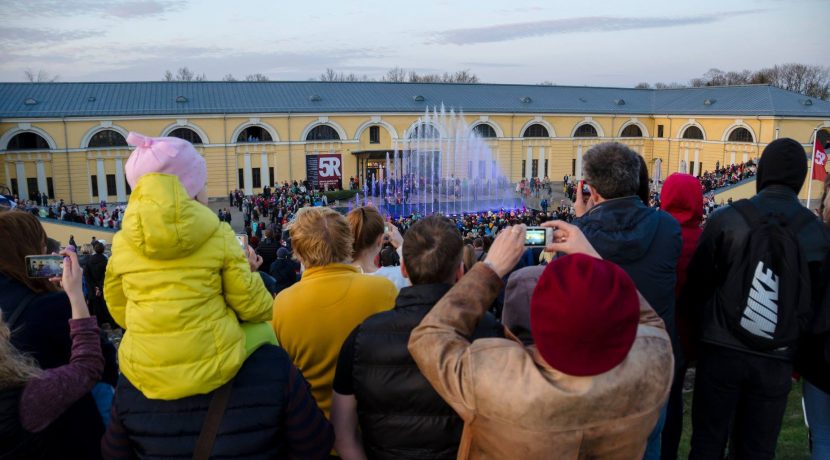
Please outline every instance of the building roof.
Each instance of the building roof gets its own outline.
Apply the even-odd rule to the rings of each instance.
[[[581,114],[782,116],[793,117],[830,117],[830,102],[765,85],[668,89],[651,89],[526,85],[357,82],[308,82],[128,82],[0,83],[0,118],[104,117],[114,116],[295,113],[418,113],[439,105],[468,113]]]

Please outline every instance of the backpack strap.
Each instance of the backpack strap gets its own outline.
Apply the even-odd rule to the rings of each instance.
[[[17,307],[11,315],[6,321],[8,328],[13,331],[15,328],[19,319],[28,306],[38,295],[34,293],[29,293],[18,303]]]
[[[208,411],[193,453],[192,460],[208,460],[211,456],[215,440],[228,403],[232,387],[233,379],[217,389],[212,396]]]
[[[732,207],[736,209],[745,220],[749,224],[750,228],[755,228],[761,225],[763,217],[756,206],[748,199],[743,199],[732,203]]]

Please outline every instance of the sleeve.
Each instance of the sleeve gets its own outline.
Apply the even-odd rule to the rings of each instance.
[[[289,458],[309,460],[318,459],[327,459],[334,444],[334,431],[332,426],[319,408],[310,391],[310,386],[299,371],[292,363],[290,366],[288,384],[286,391],[285,419],[284,426],[285,430],[284,434],[289,453]]]
[[[234,235],[229,226],[223,225],[222,228],[224,244],[224,259],[222,273],[222,280],[224,297],[228,306],[235,312],[241,321],[254,322],[270,321],[273,315],[272,310],[273,298],[266,288],[260,275],[256,272],[251,272],[249,264]]]
[[[354,395],[353,374],[354,352],[354,341],[359,329],[358,325],[350,334],[344,342],[341,348],[337,363],[333,384],[333,390],[342,395]]]
[[[120,327],[127,329],[126,320],[126,309],[127,299],[123,290],[122,275],[117,272],[115,259],[111,259],[107,265],[104,282],[104,298],[111,316]],[[118,250],[117,246],[114,250]]]
[[[479,320],[498,295],[503,283],[493,271],[484,264],[476,264],[432,309],[414,330],[411,335],[408,348],[413,358],[424,376],[448,404],[465,420],[469,420],[475,410],[474,396],[472,392],[473,372],[471,368],[469,349],[471,344],[467,337],[471,337]]]
[[[27,431],[38,432],[46,428],[67,409],[90,390],[101,377],[104,365],[96,317],[89,317],[69,321],[72,340],[72,354],[69,364],[44,371],[40,376],[28,382],[24,388],[20,402],[20,422]]]

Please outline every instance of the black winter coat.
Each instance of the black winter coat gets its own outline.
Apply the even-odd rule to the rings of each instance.
[[[354,331],[353,381],[365,451],[369,459],[455,459],[464,423],[453,410],[436,392],[420,372],[407,349],[410,334],[437,302],[453,286],[444,284],[410,286],[401,290],[394,309],[370,316]],[[504,337],[503,326],[488,312],[482,319],[472,339],[487,337]]]

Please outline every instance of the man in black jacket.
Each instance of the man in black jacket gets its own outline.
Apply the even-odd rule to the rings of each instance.
[[[103,295],[103,287],[108,259],[104,254],[105,246],[97,240],[93,245],[94,254],[89,257],[84,270],[84,274],[89,294],[89,305],[92,312],[98,319],[99,326],[106,324],[111,328],[117,327],[108,310]]]
[[[773,459],[790,388],[795,347],[786,347],[767,352],[753,349],[734,335],[725,314],[725,308],[747,302],[740,287],[724,283],[731,270],[739,270],[749,236],[753,230],[734,207],[726,206],[712,214],[700,238],[697,249],[688,268],[688,279],[681,298],[681,307],[701,315],[701,346],[696,376],[693,406],[693,429],[691,459],[722,458],[731,424],[734,419],[733,446],[739,459]],[[803,184],[807,171],[804,148],[795,140],[784,138],[772,142],[765,149],[758,164],[757,177],[757,195],[749,200],[763,213],[773,213],[782,216],[784,222],[794,222],[810,211],[799,203],[797,195]],[[821,263],[830,247],[830,238],[826,229],[816,220],[801,228],[796,236],[807,262],[814,297],[827,284],[820,277]]]
[[[667,212],[647,207],[638,195],[641,163],[637,153],[620,143],[603,143],[592,147],[584,156],[585,183],[590,191],[590,197],[585,204],[582,184],[577,184],[575,208],[579,217],[573,223],[581,229],[590,243],[603,258],[617,264],[631,277],[639,291],[665,323],[666,329],[672,341],[676,367],[682,363],[675,328],[675,303],[676,269],[681,250],[681,233],[679,223]],[[665,408],[654,431],[650,437],[644,459],[657,459],[660,455],[660,438],[665,418]]]
[[[463,274],[463,241],[456,227],[445,217],[431,216],[418,222],[407,231],[404,239],[402,269],[413,285],[401,290],[393,310],[373,315],[352,331],[341,349],[333,385],[334,390],[331,418],[336,434],[335,446],[342,458],[397,459],[455,459],[464,423],[422,375],[407,349],[410,333],[430,310]],[[480,322],[473,338],[503,337],[503,328],[488,312]]]

